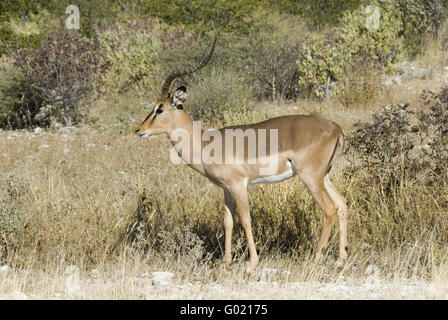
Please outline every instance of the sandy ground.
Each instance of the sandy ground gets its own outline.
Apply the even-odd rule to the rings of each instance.
[[[429,283],[418,279],[411,280],[405,279],[385,280],[375,276],[369,276],[362,279],[353,279],[342,277],[335,282],[322,283],[316,282],[296,282],[291,279],[261,279],[254,281],[240,281],[230,278],[215,283],[189,282],[177,279],[176,275],[168,273],[173,279],[160,280],[152,274],[145,273],[138,277],[113,277],[109,279],[99,276],[96,272],[92,272],[87,276],[80,277],[76,271],[65,272],[65,276],[57,276],[52,279],[46,278],[41,280],[42,288],[38,283],[24,285],[27,277],[24,271],[16,273],[11,271],[7,274],[0,275],[0,287],[4,289],[0,293],[0,300],[44,299],[191,299],[195,300],[212,299],[356,299],[448,299],[448,282]]]

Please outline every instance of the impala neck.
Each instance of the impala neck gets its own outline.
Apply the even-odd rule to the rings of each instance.
[[[167,132],[171,142],[180,158],[188,165],[197,171],[203,174],[205,173],[203,168],[201,159],[202,141],[202,129],[195,127],[192,119],[185,111],[177,113],[173,120],[171,130]],[[182,141],[183,138],[178,137],[180,136],[184,137],[185,133],[187,141]],[[189,150],[181,150],[187,145],[189,146]]]

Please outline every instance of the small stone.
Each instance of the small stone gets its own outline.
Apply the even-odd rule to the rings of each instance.
[[[401,85],[401,81],[400,77],[397,76],[397,77],[392,78],[392,82],[398,85]]]
[[[372,275],[377,276],[379,273],[379,268],[377,266],[373,265],[370,265],[366,268],[365,275]]]
[[[28,296],[22,292],[14,292],[12,293],[7,295],[6,298],[8,300],[28,300]]]
[[[96,269],[92,269],[90,273],[91,277],[96,279],[99,278],[99,271]]]
[[[174,277],[174,274],[170,272],[153,272],[152,275],[152,283],[155,285],[160,285],[164,286],[172,284],[172,281]]]
[[[283,279],[288,277],[292,274],[290,272],[285,270],[281,271],[277,269],[268,268],[264,268],[266,269],[263,269],[259,278],[259,281],[276,281],[280,279],[280,278],[284,278]]]
[[[67,134],[77,129],[75,128],[77,127],[69,126],[65,126],[67,127],[62,127],[58,129],[58,132],[63,134]]]
[[[74,265],[71,265],[67,267],[64,272],[65,275],[79,275],[80,271],[78,267]]]
[[[5,265],[3,266],[1,266],[0,269],[0,275],[3,275],[8,273],[12,271],[12,270],[9,266]]]
[[[67,275],[65,282],[66,293],[69,294],[73,294],[79,291],[80,291],[80,279],[79,275],[80,271],[78,267],[73,265],[70,265],[65,269],[64,274]]]

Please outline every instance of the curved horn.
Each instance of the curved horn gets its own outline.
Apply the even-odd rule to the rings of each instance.
[[[174,72],[168,75],[163,84],[160,97],[162,101],[164,99],[168,96],[171,84],[174,79],[185,75],[190,74],[205,66],[210,60],[214,52],[215,46],[217,40],[218,34],[216,34],[211,48],[209,52],[210,44],[207,47],[200,61],[197,65],[184,69]]]

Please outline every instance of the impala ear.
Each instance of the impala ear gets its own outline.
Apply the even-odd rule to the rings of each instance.
[[[177,109],[181,109],[183,108],[183,104],[187,96],[186,91],[186,87],[184,86],[179,86],[181,87],[177,88],[173,95],[173,97],[171,102],[171,106],[177,108]]]

